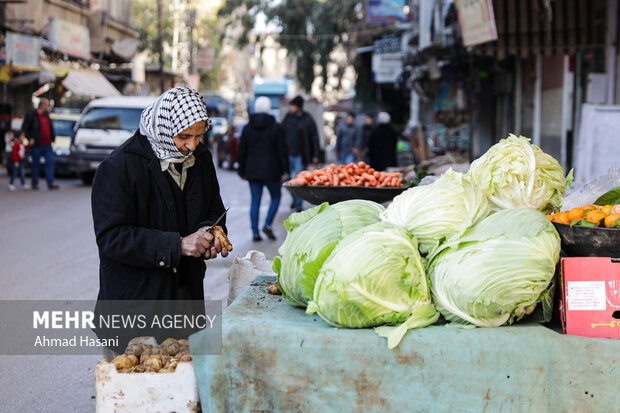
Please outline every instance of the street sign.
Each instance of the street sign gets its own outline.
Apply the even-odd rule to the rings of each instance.
[[[456,0],[455,4],[458,12],[458,17],[464,46],[472,46],[490,41],[497,40],[497,32],[493,8],[492,0]]]
[[[198,50],[197,57],[197,69],[205,71],[209,71],[213,69],[215,58],[215,49],[211,47],[203,48]]]

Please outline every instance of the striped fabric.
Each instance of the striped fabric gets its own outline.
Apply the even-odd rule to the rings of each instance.
[[[201,121],[206,121],[206,131],[211,128],[211,121],[208,115],[203,97],[196,91],[187,87],[176,87],[165,92],[152,104],[143,110],[141,115],[140,126],[140,133],[146,136],[158,159],[162,160],[169,159],[181,159],[186,158],[177,148],[174,142],[174,137],[187,128]]]

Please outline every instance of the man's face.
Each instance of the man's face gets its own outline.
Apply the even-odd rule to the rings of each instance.
[[[45,100],[42,100],[39,108],[42,113],[48,113],[50,108],[50,106],[49,101]]]
[[[373,126],[374,121],[372,117],[368,116],[366,116],[365,119],[365,125],[369,126]]]
[[[347,116],[346,120],[346,124],[350,126],[354,124],[354,117],[350,115],[348,116]]]
[[[206,121],[201,121],[184,130],[174,137],[174,141],[177,148],[184,156],[188,156],[195,150],[197,146],[200,142],[202,137],[205,132],[206,128]]]
[[[288,110],[290,115],[296,115],[299,111],[299,107],[298,107],[294,105],[289,105],[289,109]]]

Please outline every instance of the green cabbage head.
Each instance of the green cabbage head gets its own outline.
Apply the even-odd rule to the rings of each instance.
[[[508,138],[502,140],[493,146],[481,157],[472,163],[467,176],[485,193],[491,205],[493,211],[522,207],[536,209],[546,214],[557,211],[561,208],[567,184],[572,184],[572,170],[565,179],[563,169],[556,159],[542,151],[538,146],[530,144],[530,140],[522,136],[518,137],[511,133]]]
[[[490,214],[488,201],[482,191],[469,181],[461,174],[450,169],[436,181],[429,185],[415,187],[407,190],[395,198],[382,215],[382,220],[404,227],[415,236],[419,243],[419,249],[424,254],[429,252],[438,246],[442,241],[460,236],[470,227]]]
[[[318,313],[321,318],[333,326],[356,328],[383,326],[376,329],[378,334],[388,338],[388,347],[392,348],[398,345],[408,329],[430,325],[438,319],[439,315],[431,302],[428,280],[424,270],[423,260],[418,252],[416,239],[402,228],[388,223],[377,223],[359,230],[343,239],[336,247],[321,269],[314,290],[313,300],[308,303],[307,314]]]
[[[380,221],[379,214],[384,210],[383,206],[374,202],[363,200],[350,200],[331,205],[324,203],[311,209],[298,213],[292,214],[284,223],[288,233],[286,238],[278,251],[281,256],[274,259],[273,269],[277,274],[280,287],[285,298],[294,306],[305,307],[313,295],[314,284],[325,259],[329,256],[336,245],[342,238],[355,231],[366,226]]]
[[[429,272],[433,302],[444,317],[459,326],[495,327],[512,323],[533,311],[538,303],[542,301],[545,320],[551,317],[553,291],[550,286],[559,257],[560,239],[552,223],[540,211],[524,208],[501,210],[493,214],[470,229],[458,240],[443,245],[430,263]]]

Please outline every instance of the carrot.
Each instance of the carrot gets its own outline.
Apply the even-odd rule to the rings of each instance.
[[[362,176],[362,178],[367,180],[369,183],[376,184],[377,181],[376,180],[373,175],[371,175],[367,173],[363,173]]]
[[[312,179],[313,177],[313,173],[308,171],[303,171],[299,174],[301,175],[305,178],[308,179]]]
[[[298,186],[302,186],[306,185],[306,181],[302,178],[295,178],[288,183],[291,185]]]
[[[359,161],[357,165],[360,167],[365,167],[367,164],[363,161]]]
[[[333,182],[334,186],[339,186],[340,182],[340,179],[338,174],[334,174],[333,177]]]

